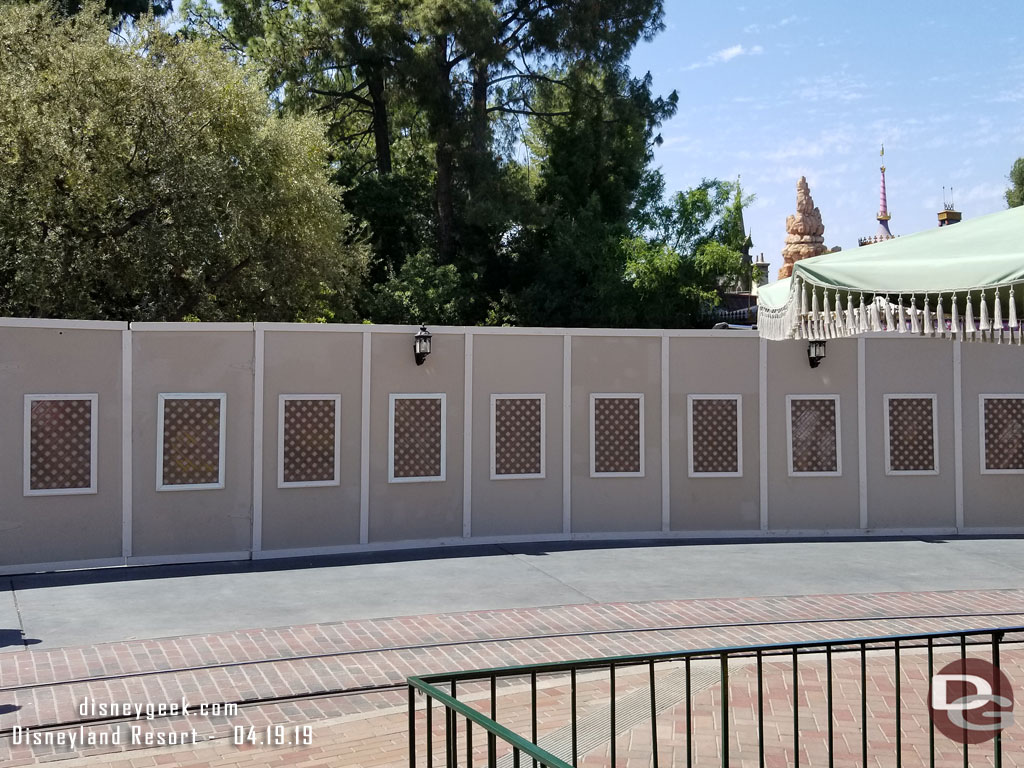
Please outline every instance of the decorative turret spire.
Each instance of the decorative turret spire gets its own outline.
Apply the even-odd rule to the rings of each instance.
[[[863,246],[893,238],[888,223],[891,217],[888,211],[887,204],[886,183],[885,178],[886,168],[883,163],[880,167],[881,178],[880,187],[880,203],[879,210],[876,216],[878,223],[878,227],[874,236],[859,239],[859,245]],[[884,158],[884,143],[881,148],[880,156]]]
[[[885,177],[886,169],[884,163],[880,167],[881,176],[880,191],[880,207],[876,218],[880,222],[879,235],[885,234],[892,237],[887,224],[891,217],[887,208],[887,201]],[[881,148],[880,156],[884,158],[884,143]]]

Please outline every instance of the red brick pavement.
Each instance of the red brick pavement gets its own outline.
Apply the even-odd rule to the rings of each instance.
[[[929,631],[1024,623],[1024,590],[997,591],[698,600],[629,604],[582,605],[401,618],[119,643],[80,648],[28,650],[0,654],[0,728],[78,721],[77,707],[84,696],[96,701],[171,702],[186,696],[191,703],[241,701],[397,683],[412,674],[627,653]],[[142,722],[142,730],[159,733],[195,727],[201,738],[221,738],[221,742],[184,749],[133,751],[131,766],[153,765],[147,761],[168,753],[178,762],[204,754],[202,765],[263,765],[286,757],[289,764],[331,758],[331,765],[399,765],[398,750],[404,754],[402,715],[402,690],[245,707],[235,716]],[[237,726],[311,723],[315,723],[315,745],[308,749],[238,749],[222,740]],[[11,745],[10,738],[0,738],[0,764],[21,764],[71,755],[64,749]],[[91,762],[126,758],[109,746],[98,749]],[[65,683],[103,675],[127,675],[122,679]],[[365,747],[373,753],[354,759],[349,747]],[[204,665],[211,669],[169,671]],[[223,667],[240,661],[257,663]],[[327,658],[300,658],[331,653]]]

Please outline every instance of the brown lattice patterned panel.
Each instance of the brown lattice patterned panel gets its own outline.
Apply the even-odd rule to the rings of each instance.
[[[283,483],[335,483],[336,433],[336,399],[304,399],[284,399],[283,434]]]
[[[442,474],[442,402],[439,397],[425,398],[395,398],[394,407],[393,478],[440,478]]]
[[[88,399],[48,399],[30,401],[30,457],[29,490],[36,491],[88,489],[92,486],[92,401]]]
[[[495,475],[539,475],[543,473],[542,452],[542,404],[540,398],[506,398],[496,397],[494,407],[494,447]]]
[[[893,397],[888,399],[888,420],[889,460],[890,472],[931,472],[936,470],[935,461],[934,423],[933,401],[930,397]]]
[[[986,470],[1024,471],[1024,399],[1016,398],[984,398],[984,450]]]
[[[792,472],[797,473],[838,473],[837,428],[837,401],[833,399],[792,399],[790,406],[790,413],[792,436]]]
[[[164,486],[215,485],[220,483],[220,444],[221,400],[214,398],[168,398],[163,401],[163,431],[162,482]]]
[[[635,397],[595,397],[593,402],[594,446],[594,474],[638,474],[642,472],[641,451],[641,412],[640,399]]]
[[[738,438],[738,400],[731,398],[700,398],[694,397],[691,401],[692,417],[692,432],[693,470],[694,474],[709,474],[730,473],[735,474],[739,472]]]

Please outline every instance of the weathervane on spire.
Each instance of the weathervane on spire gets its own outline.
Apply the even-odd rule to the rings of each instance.
[[[881,146],[880,157],[884,157],[884,142]],[[885,170],[884,161],[882,167],[881,165],[881,170],[884,175]]]

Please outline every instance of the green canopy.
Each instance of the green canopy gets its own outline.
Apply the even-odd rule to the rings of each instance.
[[[1019,339],[1021,328],[1017,321],[1018,295],[1024,303],[1024,206],[859,248],[796,261],[792,277],[761,288],[758,293],[758,325],[762,336],[770,339],[831,337],[881,331],[909,332],[924,335],[963,333],[972,338]]]

